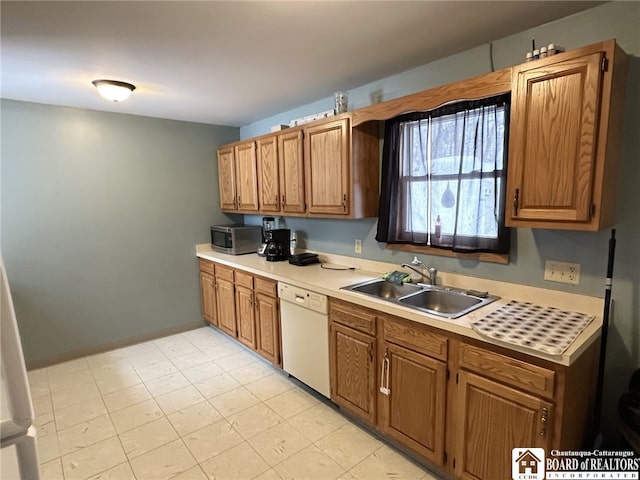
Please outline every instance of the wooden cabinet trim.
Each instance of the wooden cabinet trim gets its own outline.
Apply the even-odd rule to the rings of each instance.
[[[200,258],[199,259],[199,269],[201,272],[205,272],[211,275],[214,275],[215,271],[215,266],[214,262]]]
[[[273,297],[277,297],[277,282],[272,280],[256,276],[254,276],[254,291],[257,293],[261,293]]]
[[[339,301],[331,298],[329,308],[329,315],[332,322],[338,322],[361,332],[371,335],[375,335],[376,329],[376,313],[372,310],[367,309],[363,307],[358,307],[348,303]]]
[[[220,264],[215,266],[215,278],[225,280],[229,282],[234,282],[234,269]]]
[[[384,317],[383,322],[383,330],[384,340],[406,348],[412,349],[420,353],[445,361],[447,360],[447,345],[448,341],[446,337],[431,332],[423,328],[419,325],[411,325],[410,322],[394,317]]]
[[[473,98],[481,98],[508,92],[511,88],[511,67],[460,81],[447,84],[398,98],[357,109],[352,112],[352,121],[354,126],[371,121],[384,121],[407,112],[428,110],[439,107],[445,103],[455,100]]]
[[[254,277],[250,274],[240,270],[234,269],[234,277],[236,286],[242,286],[249,289],[253,289]]]
[[[474,371],[483,375],[539,395],[546,398],[552,398],[555,390],[555,372],[519,360],[466,344],[461,344],[459,348],[459,357],[460,367]]]

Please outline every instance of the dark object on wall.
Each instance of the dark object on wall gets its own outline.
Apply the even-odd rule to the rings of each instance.
[[[600,448],[603,442],[603,438],[600,429],[603,390],[607,340],[610,310],[612,281],[616,242],[615,235],[615,229],[612,229],[609,244],[607,271],[607,275],[605,285],[605,293],[603,317],[603,321],[601,335],[601,343],[596,395],[596,401],[594,413],[594,431],[595,435],[594,442],[594,449]]]

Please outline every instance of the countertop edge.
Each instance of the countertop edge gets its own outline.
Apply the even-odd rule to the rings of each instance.
[[[495,292],[503,298],[495,302],[457,319],[444,319],[371,297],[341,289],[342,287],[379,276],[382,272],[389,271],[393,265],[367,260],[360,265],[367,269],[347,265],[347,270],[333,270],[323,269],[317,264],[301,267],[292,266],[286,262],[267,262],[265,258],[252,254],[235,256],[214,251],[209,244],[198,244],[196,248],[196,256],[281,282],[287,283],[338,299],[404,318],[465,337],[504,348],[557,364],[569,366],[595,341],[599,338],[602,321],[601,308],[603,299],[595,297],[483,279],[454,274],[441,273],[447,285],[477,289],[477,283],[492,286],[491,293]],[[481,335],[472,328],[469,320],[487,315],[514,299],[528,301],[535,301],[531,296],[543,298],[543,305],[567,309],[567,305],[579,301],[580,310],[595,316],[594,320],[583,330],[562,355],[552,355],[500,341]],[[319,253],[323,261],[357,263],[358,259]],[[504,291],[517,292],[519,289],[520,295],[515,293],[513,297],[504,297]],[[463,285],[472,280],[473,285]]]

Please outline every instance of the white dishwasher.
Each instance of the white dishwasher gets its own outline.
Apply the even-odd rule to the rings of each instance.
[[[326,296],[291,285],[278,282],[278,293],[281,303],[281,325],[283,369],[288,373],[328,398],[330,397],[329,362],[329,335],[328,304]]]

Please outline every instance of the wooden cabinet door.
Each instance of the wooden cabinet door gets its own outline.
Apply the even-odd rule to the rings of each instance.
[[[336,404],[369,423],[374,425],[376,421],[375,396],[376,383],[375,354],[375,337],[357,331],[337,323],[331,323],[330,330],[330,354],[331,398]]]
[[[513,72],[510,143],[509,150],[507,212],[507,226],[542,226],[531,222],[549,221],[588,222],[592,214],[594,172],[597,150],[602,75],[601,68],[603,53],[599,52],[539,67],[527,64],[514,67]]]
[[[219,184],[221,210],[237,210],[236,176],[234,156],[234,150],[232,146],[227,148],[222,148],[218,150],[218,162]]]
[[[383,424],[384,432],[429,460],[439,466],[443,465],[444,457],[446,385],[446,363],[415,352],[385,341],[385,350],[381,367],[382,375],[380,388],[388,388],[386,398]]]
[[[237,329],[237,337],[240,342],[254,350],[256,349],[255,315],[254,314],[254,295],[252,289],[242,286],[236,285],[235,290]]]
[[[511,480],[511,452],[513,448],[525,448],[536,447],[549,449],[553,410],[552,404],[539,398],[463,370],[459,374],[458,396],[455,412],[457,427],[456,437],[455,470],[456,477],[462,479],[487,480]]]
[[[218,325],[220,329],[231,336],[236,337],[236,314],[235,305],[234,284],[230,281],[216,277],[216,293],[217,313]]]
[[[256,143],[252,141],[234,146],[236,184],[237,192],[237,200],[238,210],[247,211],[258,211],[258,185],[256,155]]]
[[[211,324],[217,326],[216,305],[215,280],[213,276],[204,272],[200,272],[201,300],[201,311],[204,319]]]
[[[256,143],[257,147],[258,190],[260,210],[264,212],[276,212],[280,211],[280,193],[278,151],[278,139],[275,135],[270,137],[258,139]]]
[[[304,146],[305,164],[307,211],[308,213],[349,215],[349,207],[349,150],[350,138],[347,118],[328,122],[305,129]]]
[[[278,302],[277,298],[260,293],[255,293],[255,300],[256,337],[257,343],[256,352],[277,366],[280,364],[280,350]]]
[[[296,213],[303,213],[305,209],[303,138],[302,130],[286,133],[278,135],[278,145],[280,178],[281,208],[283,212]]]

